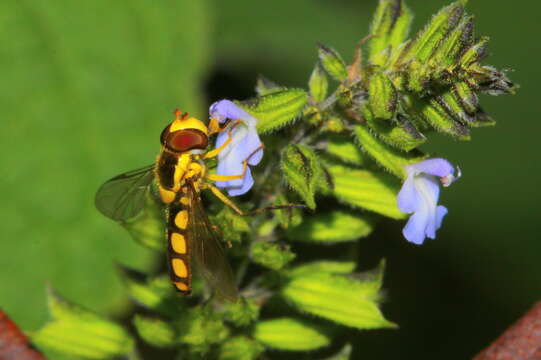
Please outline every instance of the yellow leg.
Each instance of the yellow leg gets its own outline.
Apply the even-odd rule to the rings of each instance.
[[[212,181],[226,181],[240,179],[244,178],[246,172],[248,167],[247,161],[243,161],[243,169],[241,174],[239,175],[227,175],[207,174],[206,178]]]
[[[256,153],[265,146],[262,144],[252,152],[243,162],[243,169],[241,174],[239,175],[224,175],[210,174],[206,176],[209,179],[213,181],[226,181],[245,178],[244,177],[248,167],[248,160]],[[222,147],[219,148],[215,150],[218,150]]]
[[[205,187],[210,189],[213,194],[227,206],[234,210],[238,215],[245,216],[253,215],[269,210],[275,210],[286,209],[290,208],[297,207],[305,208],[305,205],[297,204],[292,204],[272,206],[267,207],[254,210],[249,212],[245,212],[238,208],[232,200],[231,200],[224,194],[215,186],[211,184],[205,184]]]
[[[209,136],[223,131],[223,129],[221,129],[218,120],[215,118],[211,118],[208,128],[208,134]]]
[[[245,213],[241,210],[224,194],[215,186],[211,184],[206,184],[206,187],[208,187],[216,197],[222,201],[222,202],[233,210],[238,214],[244,217]]]
[[[206,153],[202,158],[205,159],[211,158],[216,156],[222,151],[231,143],[232,139],[232,132],[233,128],[239,124],[240,124],[240,120],[237,120],[231,127],[228,132],[228,137],[224,143],[219,147],[213,150]],[[213,125],[213,121],[217,124],[217,121],[214,119],[212,119],[210,125],[209,123],[209,128],[213,127],[213,126],[217,126],[218,130],[214,132],[220,132],[225,130],[225,128],[220,130],[219,125],[214,125]],[[213,133],[210,129],[209,131],[209,135]]]

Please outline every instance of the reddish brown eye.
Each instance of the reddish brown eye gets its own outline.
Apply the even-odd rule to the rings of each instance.
[[[167,138],[166,142],[166,146],[170,149],[177,152],[183,152],[188,151],[194,149],[205,149],[208,144],[208,137],[202,132],[198,130],[194,129],[187,129],[173,132]]]

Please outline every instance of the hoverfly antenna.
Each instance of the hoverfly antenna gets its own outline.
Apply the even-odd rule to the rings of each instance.
[[[175,109],[173,113],[174,113],[175,116],[177,121],[181,121],[187,119],[189,115],[187,112],[185,112],[183,113],[179,108]]]

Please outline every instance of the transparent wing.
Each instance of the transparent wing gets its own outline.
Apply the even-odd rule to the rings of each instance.
[[[151,186],[154,175],[154,165],[150,165],[145,167],[122,174],[111,179],[106,182],[98,189],[95,199],[95,204],[98,210],[104,215],[116,221],[123,221],[132,218],[138,214],[145,205],[146,196]]]
[[[189,218],[188,237],[192,250],[193,258],[200,273],[216,292],[219,297],[235,302],[238,296],[234,276],[231,268],[227,260],[226,255],[221,240],[217,233],[213,228],[204,210],[199,193],[195,189],[192,184],[188,182],[189,193],[191,202]]]

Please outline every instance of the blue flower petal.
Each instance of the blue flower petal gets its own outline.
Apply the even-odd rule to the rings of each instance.
[[[401,211],[405,213],[411,213],[418,209],[421,198],[418,193],[415,187],[413,176],[406,179],[397,197],[398,206]]]
[[[209,112],[212,118],[216,118],[219,122],[223,122],[227,119],[236,120],[242,120],[229,130],[224,131],[217,135],[216,143],[216,147],[222,146],[231,135],[231,141],[218,155],[218,161],[217,174],[229,176],[242,174],[244,161],[248,161],[248,165],[256,165],[261,161],[263,154],[262,144],[257,133],[256,127],[257,119],[229,100],[221,100],[211,105]],[[227,181],[216,181],[217,186],[228,190],[229,195],[234,196],[241,195],[247,192],[253,185],[253,180],[250,169],[248,167],[245,175],[242,179],[238,179]]]
[[[219,133],[218,133],[215,146],[217,148],[223,145],[228,138],[228,136],[229,136],[227,131],[223,131]],[[224,152],[230,150],[227,148],[221,151],[220,154],[223,154]]]
[[[415,244],[420,245],[423,243],[426,236],[426,230],[428,219],[428,215],[426,212],[427,209],[423,209],[422,211],[418,211],[413,214],[409,219],[406,225],[403,229],[403,234],[406,240]]]
[[[211,117],[218,119],[219,122],[223,123],[227,119],[231,119],[235,120],[240,119],[244,120],[247,123],[255,125],[256,122],[254,117],[241,108],[233,102],[229,100],[221,100],[214,103],[210,106],[209,112]]]
[[[438,177],[445,177],[453,174],[454,170],[453,166],[446,160],[441,158],[434,158],[432,159],[428,159],[408,166],[408,170],[413,170],[417,174],[423,173],[431,175]]]
[[[235,154],[234,156],[241,162],[248,160],[251,155],[255,152],[259,144],[255,144],[251,142],[251,134],[250,129],[245,127],[244,124],[240,124],[233,131],[233,139],[231,146]],[[237,137],[241,140],[235,141]]]
[[[403,230],[404,237],[409,241],[421,245],[426,237],[434,239],[437,231],[441,226],[443,219],[448,212],[445,207],[438,204],[440,189],[437,177],[439,177],[443,184],[449,185],[455,179],[453,175],[454,169],[452,165],[445,159],[429,159],[418,163],[410,165],[406,168],[408,175],[397,197],[397,203],[400,210],[406,213],[413,213]]]
[[[415,176],[414,181],[415,187],[418,194],[422,199],[422,202],[428,207],[433,209],[434,214],[439,199],[440,189],[438,181],[432,176],[424,174]]]
[[[263,151],[262,144],[255,128],[253,129],[249,129],[248,135],[246,136],[246,140],[245,144],[246,148],[250,150],[250,152],[248,160],[248,164],[254,166],[258,164],[262,159],[263,155]]]
[[[447,214],[448,213],[448,209],[444,206],[440,205],[437,207],[436,216],[436,229],[437,231],[441,227],[443,219]]]
[[[436,239],[436,232],[441,226],[444,216],[449,212],[445,207],[440,205],[435,208],[431,208],[432,212],[430,215],[426,230],[426,236],[431,239]]]
[[[218,163],[216,174],[226,176],[232,176],[241,175],[243,170],[243,166],[242,162],[238,162],[235,158],[231,157],[227,157]],[[232,179],[234,180],[222,181],[217,182],[218,187],[238,186],[242,186],[243,179]]]
[[[238,186],[232,186],[228,187],[228,194],[231,196],[237,196],[242,195],[249,191],[253,185],[254,181],[249,167],[248,167],[244,177],[243,180],[242,185]]]

